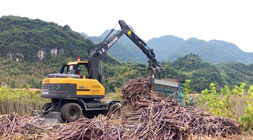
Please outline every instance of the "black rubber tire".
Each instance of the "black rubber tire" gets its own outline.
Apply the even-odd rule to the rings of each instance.
[[[58,122],[63,123],[65,123],[65,121],[63,121],[61,114],[61,112],[58,118]]]
[[[63,105],[60,112],[60,116],[63,122],[73,122],[77,120],[81,117],[82,111],[82,109],[79,104],[75,103],[67,103]]]
[[[44,114],[49,112],[51,110],[48,110],[52,107],[52,103],[50,102],[45,104],[44,104],[41,109],[41,113]]]
[[[122,106],[119,102],[116,102],[112,103],[109,107],[109,109],[107,115],[111,116],[112,115],[117,116],[115,117],[120,117],[121,113],[121,106]]]

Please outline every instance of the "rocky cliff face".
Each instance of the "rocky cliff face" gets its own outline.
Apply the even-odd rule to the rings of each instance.
[[[45,22],[37,19],[31,19],[12,16],[5,16],[0,18],[0,56],[5,57],[11,60],[15,61],[19,61],[23,60],[28,61],[44,61],[51,60],[51,58],[60,58],[64,60],[69,57],[74,57],[79,56],[83,59],[87,59],[88,54],[88,50],[93,46],[93,43],[78,33],[72,31],[70,27],[66,25],[63,27],[58,25],[54,23]]]

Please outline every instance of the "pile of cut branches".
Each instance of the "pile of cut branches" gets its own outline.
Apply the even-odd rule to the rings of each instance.
[[[156,96],[150,89],[150,79],[139,78],[130,80],[128,84],[124,88],[122,91],[123,93],[123,98],[127,100],[131,104],[134,106],[133,112],[123,115],[123,121],[124,127],[128,127],[129,133],[133,137],[137,138],[152,139],[181,139],[186,138],[191,134],[203,137],[207,136],[210,137],[228,137],[240,134],[240,130],[239,125],[236,121],[226,118],[222,117],[215,117],[191,107],[187,108],[180,107],[178,103],[175,99],[168,98],[162,99]]]
[[[50,137],[50,139],[56,139],[77,140],[88,140],[92,139],[97,140],[116,140],[121,139],[122,127],[119,126],[121,125],[116,124],[104,116],[99,116],[96,118],[91,119],[85,118],[83,118],[71,123],[65,125],[59,128],[55,134]]]
[[[48,124],[44,121],[44,119],[37,117],[32,117],[24,116],[22,117],[20,116],[16,113],[11,113],[13,114],[4,115],[0,115],[0,139],[41,139],[46,136],[51,134],[55,128],[56,125]]]

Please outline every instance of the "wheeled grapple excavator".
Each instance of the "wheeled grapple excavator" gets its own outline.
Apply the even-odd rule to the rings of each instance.
[[[138,46],[148,58],[148,72],[150,77],[152,77],[154,86],[154,90],[157,89],[161,92],[167,92],[167,88],[163,91],[161,89],[161,87],[168,86],[178,86],[178,84],[176,83],[160,80],[154,78],[164,78],[164,72],[162,67],[157,61],[154,54],[153,50],[148,47],[144,41],[137,36],[130,26],[126,24],[123,20],[119,20],[119,25],[122,28],[112,35],[113,29],[110,32],[101,43],[97,44],[92,51],[91,50],[88,57],[88,61],[81,61],[79,57],[76,62],[70,62],[63,65],[59,73],[48,74],[47,78],[43,79],[42,85],[42,89],[41,98],[50,98],[51,102],[44,105],[41,110],[42,116],[48,119],[56,119],[61,122],[72,122],[78,119],[83,115],[89,118],[93,117],[99,114],[109,114],[113,112],[118,115],[120,114],[120,107],[121,105],[119,100],[114,100],[104,101],[100,100],[105,97],[105,89],[102,83],[102,77],[99,71],[99,65],[101,60],[105,55],[106,53],[120,37],[124,34]],[[80,73],[80,68],[88,70],[86,72]]]

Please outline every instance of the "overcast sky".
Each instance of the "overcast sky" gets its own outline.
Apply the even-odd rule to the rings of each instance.
[[[103,33],[107,29],[114,27],[119,19],[125,20],[127,24],[131,25],[137,34],[146,41],[154,37],[159,37],[165,35],[174,35],[186,39],[194,37],[208,41],[212,39],[222,40],[234,43],[244,51],[253,52],[253,0],[89,0],[91,1],[83,0],[0,0],[0,16],[7,15],[14,15],[23,17],[36,18],[46,21],[54,22],[60,25],[64,25],[68,24],[74,31],[87,33],[88,35],[97,36]]]

